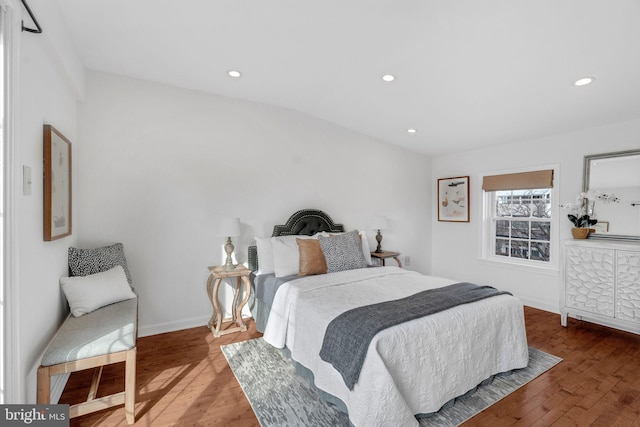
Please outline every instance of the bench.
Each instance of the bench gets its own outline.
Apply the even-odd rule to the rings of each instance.
[[[96,368],[88,396],[87,401],[70,406],[70,418],[80,416],[124,403],[127,422],[131,424],[135,422],[136,364],[137,312],[137,298],[135,298],[106,306],[81,317],[68,316],[52,340],[44,354],[37,375],[37,404],[50,404],[50,386],[51,376],[83,370],[91,368]],[[96,399],[98,386],[104,365],[125,361],[125,391]]]
[[[136,351],[138,308],[138,297],[131,291],[131,298],[108,304],[84,314],[74,313],[74,307],[46,348],[37,372],[37,404],[51,404],[51,376],[95,368],[93,379],[85,402],[69,406],[70,419],[118,405],[124,404],[126,420],[130,424],[135,423],[136,379]],[[104,366],[125,361],[125,391],[97,398],[98,387]],[[110,267],[111,263],[95,267],[100,271]],[[96,288],[88,288],[93,292],[87,292],[85,287],[83,291],[88,295],[95,293]],[[105,249],[113,251],[112,247],[121,252],[121,247],[114,246]],[[121,281],[125,280],[123,271]],[[122,286],[128,287],[126,281]]]

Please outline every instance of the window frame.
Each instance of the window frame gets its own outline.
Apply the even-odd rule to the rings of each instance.
[[[560,214],[559,203],[559,165],[547,165],[535,167],[522,168],[499,171],[492,171],[481,174],[479,182],[482,182],[485,176],[527,172],[552,169],[554,173],[554,182],[550,192],[551,217],[548,221],[550,225],[550,252],[549,261],[534,260],[497,255],[495,253],[496,237],[496,223],[494,214],[496,203],[497,191],[482,191],[481,204],[482,213],[481,242],[481,259],[497,264],[519,268],[529,268],[539,271],[558,271],[559,265],[559,223],[558,218]],[[530,216],[527,221],[534,220]]]

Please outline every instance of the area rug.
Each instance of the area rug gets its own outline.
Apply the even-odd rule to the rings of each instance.
[[[348,415],[320,398],[320,391],[308,380],[296,374],[296,369],[288,356],[265,342],[262,338],[222,346],[222,351],[253,409],[262,427],[302,426],[325,427],[350,426]],[[420,425],[424,427],[438,426],[457,426],[535,378],[561,361],[562,359],[530,347],[529,352],[530,358],[528,367],[513,372],[507,375],[495,376],[491,383],[479,386],[476,391],[457,399],[455,403],[426,418],[419,419]]]

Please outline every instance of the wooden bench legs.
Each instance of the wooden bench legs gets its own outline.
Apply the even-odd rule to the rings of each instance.
[[[87,401],[70,406],[70,418],[76,417],[122,404],[124,403],[126,419],[129,425],[135,423],[136,375],[136,347],[129,350],[48,366],[39,366],[37,376],[37,404],[50,404],[50,392],[51,376],[93,368],[97,368],[88,395]],[[102,397],[96,398],[98,385],[101,375],[103,366],[125,361],[125,391]]]
[[[128,424],[133,424],[135,420],[136,385],[136,347],[128,351],[126,356],[125,377],[125,414]]]

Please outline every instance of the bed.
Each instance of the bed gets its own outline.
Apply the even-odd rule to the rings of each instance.
[[[248,260],[249,268],[253,273],[251,277],[252,281],[252,291],[253,299],[251,303],[251,311],[256,323],[256,329],[260,332],[264,332],[273,299],[278,288],[283,284],[298,278],[298,266],[295,265],[287,270],[287,266],[280,266],[277,278],[273,260],[274,256],[272,242],[275,238],[281,242],[286,242],[289,236],[313,236],[319,233],[339,233],[344,232],[343,224],[336,224],[324,211],[313,209],[305,209],[296,212],[282,225],[275,225],[271,237],[264,238],[256,237],[256,245],[248,247]],[[279,248],[284,250],[287,243],[283,243]],[[298,247],[289,245],[296,253]],[[278,254],[283,256],[287,253],[283,250]],[[258,255],[263,255],[260,263]],[[299,260],[292,263],[299,263]]]
[[[452,399],[464,394],[495,374],[525,367],[529,363],[522,302],[509,294],[499,293],[468,303],[451,307],[427,316],[419,316],[381,329],[365,342],[363,355],[353,379],[335,359],[326,358],[328,348],[334,347],[334,356],[348,363],[359,358],[352,348],[335,356],[335,343],[344,338],[330,334],[339,319],[344,318],[352,328],[348,336],[366,335],[368,322],[347,316],[367,309],[375,311],[390,304],[422,305],[422,301],[430,301],[439,292],[462,285],[455,280],[424,275],[396,267],[373,267],[363,254],[369,250],[366,236],[360,235],[359,249],[362,253],[352,255],[358,268],[335,268],[331,246],[348,240],[355,242],[354,232],[345,232],[343,226],[334,223],[326,213],[316,210],[305,210],[294,213],[285,225],[274,227],[274,235],[250,249],[250,267],[256,271],[254,279],[256,325],[264,328],[264,340],[275,347],[286,349],[297,364],[311,373],[316,386],[345,407],[354,426],[418,425],[417,417],[435,412]],[[325,252],[329,272],[317,274],[292,274],[294,261],[287,268],[283,268],[282,255],[292,256],[296,244],[311,246],[317,244],[309,240],[317,239]],[[305,257],[301,248],[296,260],[302,273]],[[274,253],[264,252],[270,239]],[[284,241],[289,252],[276,250]],[[406,314],[383,316],[383,321]],[[274,257],[274,266],[270,265],[269,255]],[[369,319],[371,311],[359,319]],[[353,243],[348,250],[356,253]],[[341,258],[351,258],[344,251]]]

